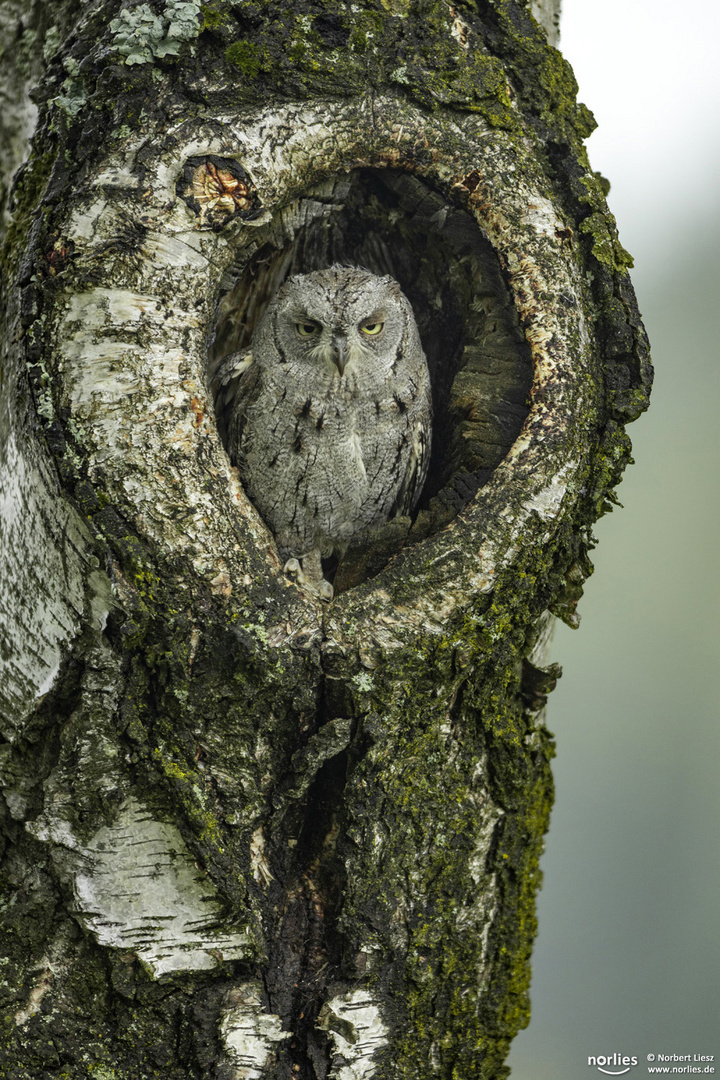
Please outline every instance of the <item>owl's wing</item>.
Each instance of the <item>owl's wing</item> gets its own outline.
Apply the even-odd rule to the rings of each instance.
[[[253,361],[252,352],[247,351],[230,354],[223,362],[218,372],[217,379],[219,388],[216,398],[216,406],[218,414],[226,417],[228,449],[233,464],[238,464],[247,408],[254,398],[259,378],[259,368]]]
[[[428,471],[430,452],[430,428],[425,422],[419,421],[416,425],[413,432],[413,443],[404,479],[399,491],[395,506],[394,516],[401,516],[410,514],[416,504],[421,492]]]

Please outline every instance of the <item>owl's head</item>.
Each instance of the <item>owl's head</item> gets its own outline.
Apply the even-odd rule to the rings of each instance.
[[[334,379],[344,375],[360,377],[370,367],[374,374],[389,372],[407,349],[420,350],[420,344],[411,307],[396,281],[390,277],[380,277],[358,268],[337,266],[290,278],[270,304],[258,330],[259,337],[270,333],[281,362],[293,368],[323,371]],[[254,345],[253,356],[263,363]]]

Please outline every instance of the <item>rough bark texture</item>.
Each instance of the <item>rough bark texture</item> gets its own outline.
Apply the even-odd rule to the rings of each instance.
[[[543,665],[553,614],[574,624],[596,518],[608,507],[631,450],[623,425],[645,409],[651,379],[646,342],[611,215],[581,146],[593,120],[576,102],[574,78],[533,15],[553,34],[556,5],[513,2],[267,3],[177,0],[123,8],[113,0],[68,0],[53,7],[4,4],[16,43],[5,59],[6,173],[29,158],[15,179],[3,252],[0,580],[6,617],[0,633],[3,1003],[0,1074],[6,1077],[405,1080],[502,1078],[509,1041],[525,1022],[539,860],[552,797],[552,744],[542,710],[558,672]],[[245,496],[223,446],[224,402],[214,377],[221,359],[247,338],[264,302],[291,268],[310,269],[336,257],[396,275],[413,302],[433,373],[438,444],[418,517],[363,540],[338,571],[335,600],[325,607],[284,578],[272,537]],[[40,119],[30,152],[28,88],[35,81]]]

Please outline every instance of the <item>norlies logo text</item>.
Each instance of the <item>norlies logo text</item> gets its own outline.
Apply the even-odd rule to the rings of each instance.
[[[594,1066],[601,1072],[606,1074],[615,1076],[622,1075],[630,1071],[630,1068],[638,1065],[638,1058],[635,1056],[623,1055],[619,1053],[615,1053],[611,1055],[588,1056],[588,1066]]]

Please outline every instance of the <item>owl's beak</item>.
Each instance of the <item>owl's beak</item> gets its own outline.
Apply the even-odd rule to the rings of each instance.
[[[341,376],[343,375],[349,359],[348,346],[347,338],[336,334],[333,338],[333,349],[332,358]]]

